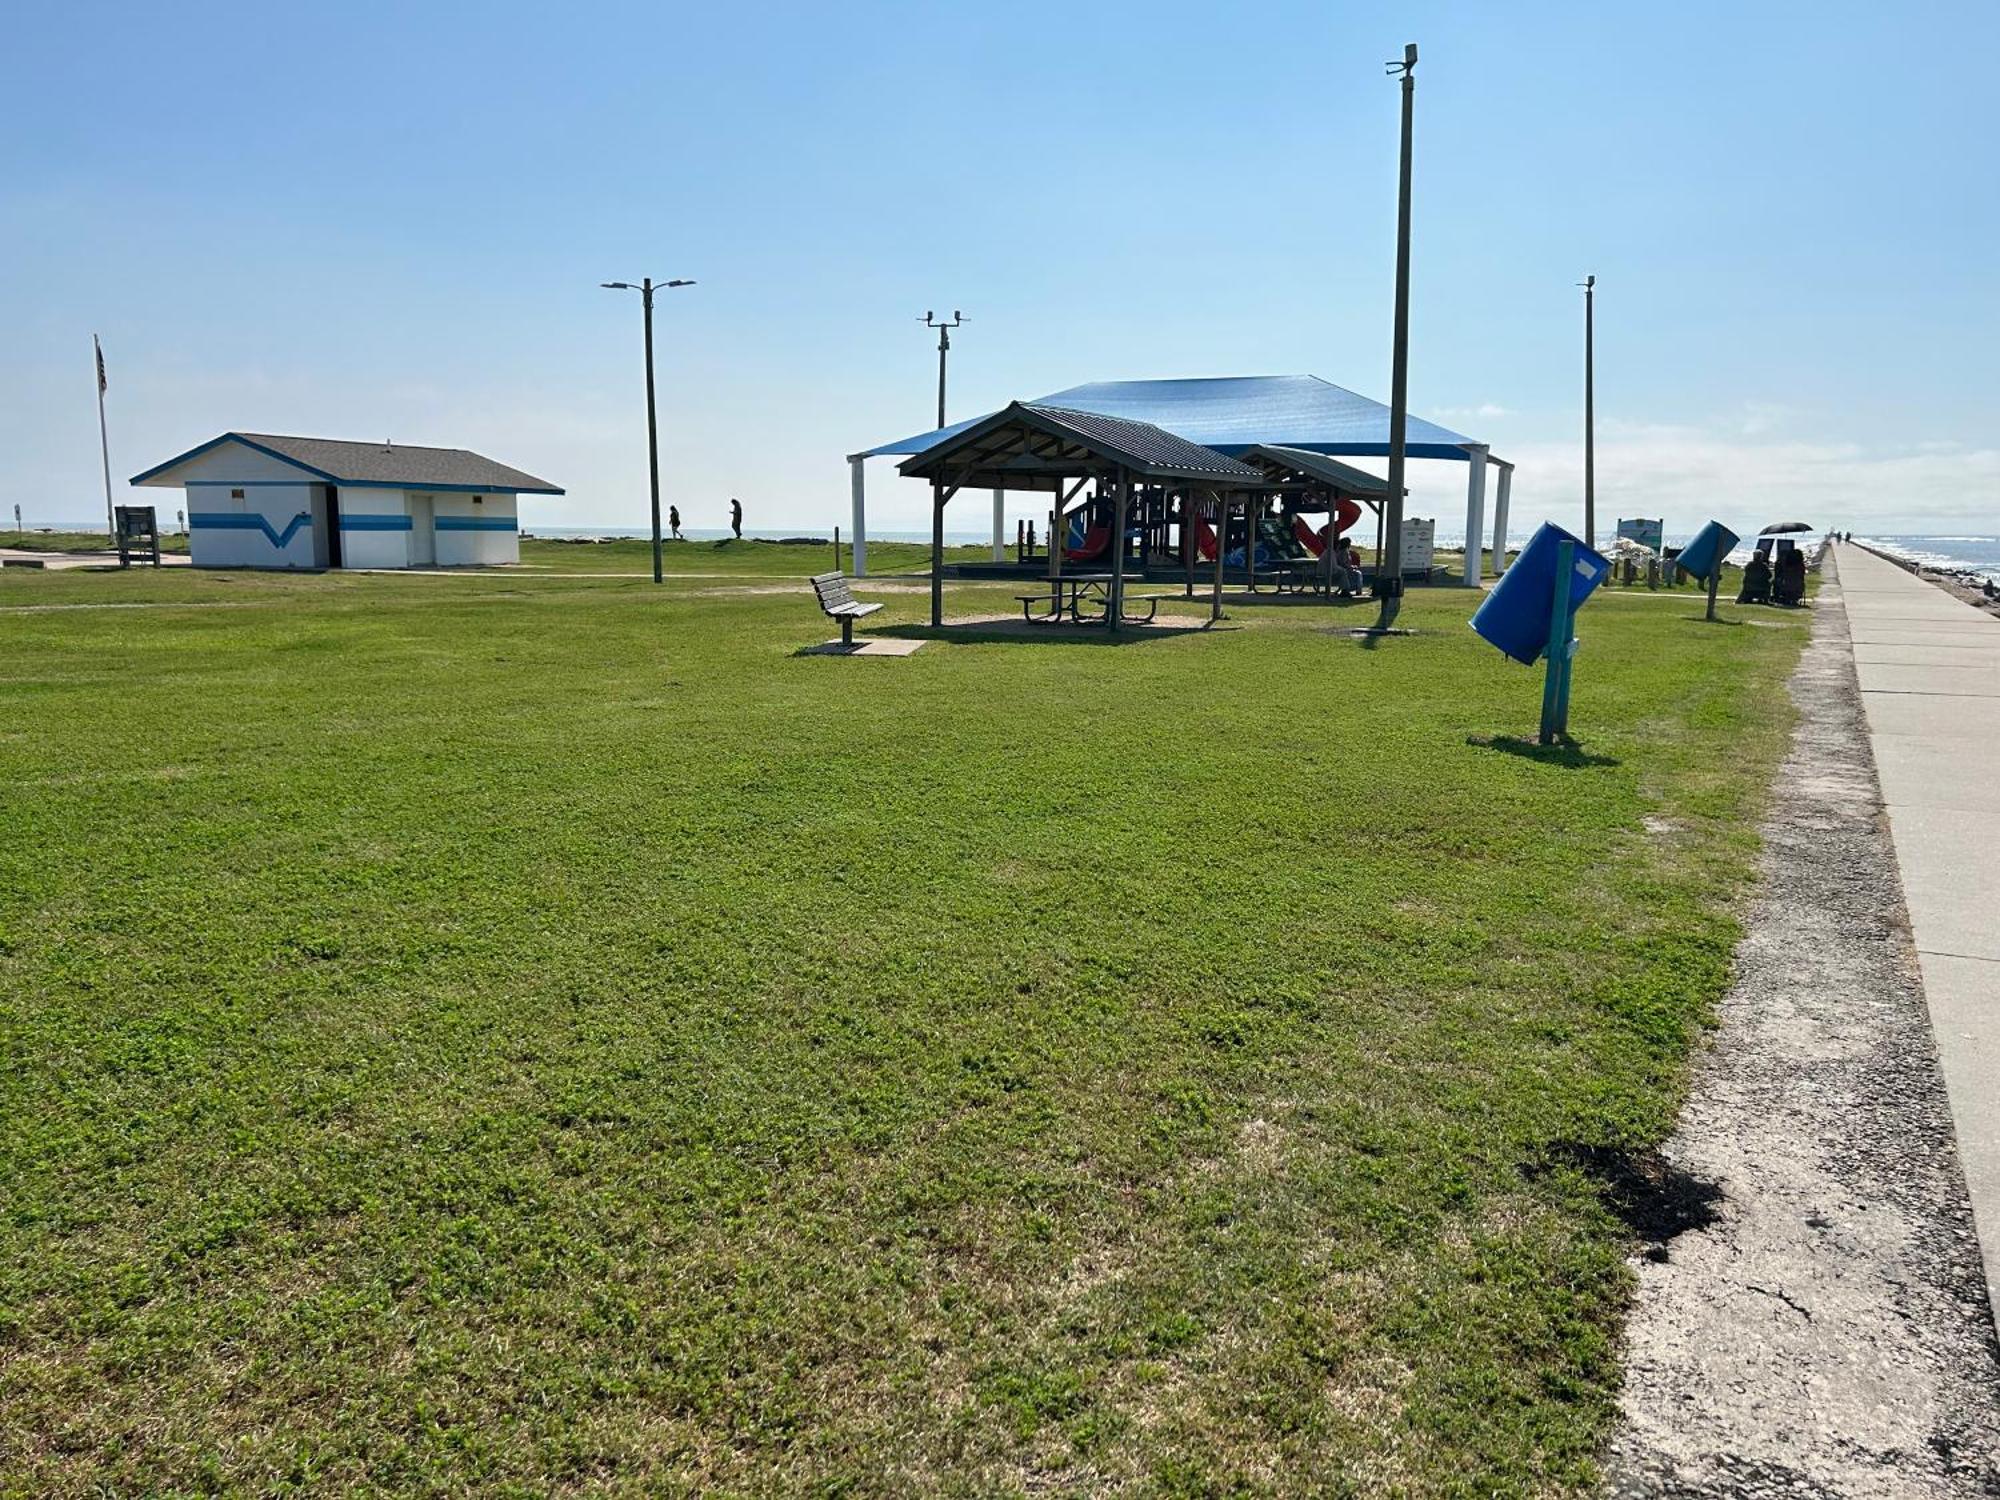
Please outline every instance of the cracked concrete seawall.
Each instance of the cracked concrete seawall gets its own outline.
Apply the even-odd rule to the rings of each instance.
[[[2000,1359],[1972,1219],[1868,741],[1841,592],[1828,576],[1817,599],[1812,639],[1789,686],[1801,717],[1764,830],[1763,889],[1749,917],[1717,1033],[1697,1063],[1688,1103],[1665,1153],[1674,1166],[1720,1188],[1716,1218],[1636,1262],[1639,1287],[1630,1320],[1623,1422],[1604,1459],[1614,1496],[2000,1496]]]

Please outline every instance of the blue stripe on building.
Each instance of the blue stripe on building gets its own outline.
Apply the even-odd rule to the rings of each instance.
[[[339,516],[339,528],[343,531],[413,531],[413,519],[406,515],[386,515],[352,514],[342,511]]]
[[[438,531],[483,531],[512,532],[517,530],[518,523],[515,517],[476,517],[438,516],[433,523]]]
[[[253,513],[209,513],[191,512],[188,517],[189,528],[224,530],[261,531],[275,548],[281,550],[287,547],[300,528],[310,524],[311,517],[309,512],[302,511],[293,516],[281,532],[274,529],[264,515]]]

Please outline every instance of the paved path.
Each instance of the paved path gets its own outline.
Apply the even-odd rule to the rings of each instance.
[[[1860,547],[1841,546],[1838,559],[1865,712],[1990,1286],[2000,1286],[2000,620]]]
[[[1789,687],[1800,718],[1762,828],[1761,879],[1713,1037],[1698,1059],[1680,1124],[1665,1149],[1667,1203],[1684,1206],[1635,1269],[1639,1288],[1628,1327],[1624,1421],[1606,1456],[1610,1492],[1619,1497],[1979,1497],[2000,1493],[2000,1365],[1946,1087],[1906,920],[1894,846],[1882,811],[1840,579],[1828,571],[1813,610],[1813,634]],[[1730,606],[1724,618],[1754,618],[1764,611]]]
[[[0,565],[11,563],[39,563],[45,570],[118,567],[118,559],[115,551],[76,553],[51,551],[0,545]],[[166,566],[188,566],[188,555],[162,552],[161,563]]]

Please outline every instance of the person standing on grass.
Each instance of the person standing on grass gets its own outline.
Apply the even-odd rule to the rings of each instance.
[[[732,496],[731,503],[731,524],[735,539],[742,540],[742,524],[743,510],[739,499]]]
[[[673,539],[677,540],[681,539],[681,526],[680,515],[677,506],[669,505],[669,520],[670,532]]]

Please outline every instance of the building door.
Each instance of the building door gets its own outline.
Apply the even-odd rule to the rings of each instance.
[[[326,542],[327,564],[329,568],[337,569],[343,567],[342,536],[340,526],[338,491],[336,485],[328,484],[325,488],[325,501],[324,512],[327,531]]]
[[[410,553],[409,560],[411,567],[435,566],[435,540],[433,511],[434,497],[429,494],[410,493],[408,497],[408,510],[411,521]]]

